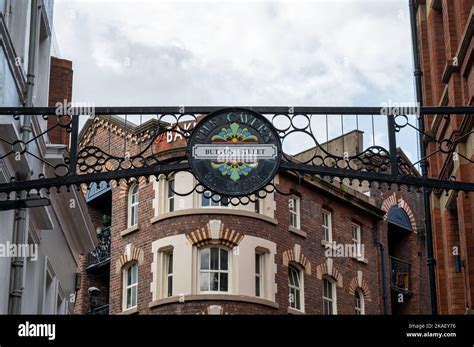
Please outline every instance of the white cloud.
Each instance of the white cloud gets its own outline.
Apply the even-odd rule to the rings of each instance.
[[[82,102],[93,102],[97,105],[244,105],[346,105],[378,106],[389,98],[395,102],[405,102],[413,99],[410,36],[407,0],[273,1],[149,1],[143,0],[123,1],[76,1],[56,0],[55,27],[61,52],[64,58],[73,60],[74,72],[74,100]],[[331,136],[339,135],[334,130]]]

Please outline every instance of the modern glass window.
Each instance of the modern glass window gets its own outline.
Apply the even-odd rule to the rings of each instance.
[[[139,189],[138,184],[135,184],[130,187],[129,193],[128,210],[128,226],[130,227],[135,226],[138,224],[138,220],[139,198]]]
[[[331,315],[336,314],[336,290],[334,281],[331,280],[327,278],[323,278],[323,313],[327,315]]]
[[[132,263],[129,267],[124,270],[123,274],[124,274],[123,278],[124,296],[124,310],[133,308],[137,306],[137,301],[138,279],[138,263]]]
[[[207,191],[205,191],[205,192],[201,194],[201,207],[224,207],[228,206],[228,203],[226,198],[221,198],[215,195],[213,199],[212,196],[211,192]]]
[[[175,192],[174,194],[175,188],[175,181],[174,179],[170,179],[166,182],[168,182],[167,191],[167,202],[168,212],[173,212],[175,209]]]
[[[361,243],[361,229],[360,225],[353,223],[352,224],[351,228],[352,230],[352,241],[354,245],[360,245]]]
[[[302,310],[302,294],[303,290],[302,285],[302,271],[293,266],[289,266],[288,270],[289,290],[289,307],[293,308],[297,310]]]
[[[325,210],[322,210],[322,221],[323,239],[326,241],[330,243],[332,242],[332,226],[331,213]]]
[[[264,254],[260,253],[256,253],[255,256],[255,295],[258,297],[263,297],[263,270]]]
[[[228,292],[229,288],[229,252],[225,249],[216,247],[207,248],[201,249],[199,253],[199,267],[200,271],[199,276],[199,284],[201,292]]]
[[[171,297],[173,292],[173,254],[173,252],[166,253],[166,267],[165,271],[166,275],[166,295],[167,297]]]
[[[355,314],[358,315],[364,315],[365,313],[365,304],[363,294],[362,294],[360,289],[357,289],[355,292]]]
[[[290,221],[290,226],[299,229],[300,227],[300,199],[296,197],[294,197],[289,199],[289,211],[290,217],[289,215]]]

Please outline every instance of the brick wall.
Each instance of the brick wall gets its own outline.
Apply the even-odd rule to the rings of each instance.
[[[51,57],[50,72],[49,99],[48,107],[56,107],[57,103],[66,104],[65,107],[67,107],[67,103],[72,101],[73,73],[72,66],[72,62],[68,60]],[[69,144],[69,135],[63,127],[57,127],[48,132],[51,143],[58,144]],[[50,115],[48,121],[48,128],[50,128],[58,123],[57,116]],[[68,117],[64,117],[58,120],[60,124],[67,124],[69,121]]]
[[[474,43],[472,32],[474,25],[474,0],[442,0],[439,7],[431,7],[422,0],[418,10],[418,37],[422,69],[423,101],[426,106],[474,106],[474,90],[473,86],[474,72],[472,68]],[[441,194],[432,194],[431,198],[432,208],[433,236],[436,266],[436,278],[439,313],[461,314],[474,312],[474,260],[472,212],[474,208],[474,193],[454,197],[456,208],[453,216],[453,207],[447,207],[448,199]],[[453,115],[447,118],[430,116],[425,118],[425,128],[439,140],[446,139],[457,142],[454,150],[472,160],[472,136],[466,136],[474,127],[472,119],[463,115]],[[463,159],[457,160],[452,154],[437,152],[428,159],[428,172],[430,177],[448,179],[452,176],[467,182],[473,182],[472,174],[474,170],[472,162]],[[461,258],[464,265],[460,273],[455,273],[452,247],[458,247],[461,251]],[[425,144],[428,156],[439,149],[439,145],[425,137]]]

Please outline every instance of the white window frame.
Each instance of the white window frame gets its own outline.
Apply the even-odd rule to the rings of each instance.
[[[326,277],[323,277],[323,289],[322,293],[323,303],[323,314],[326,315],[336,315],[337,313],[337,296],[336,281],[332,278],[328,277],[324,276]],[[330,293],[332,297],[326,296],[325,295],[325,288],[327,282],[331,285],[331,291]],[[325,307],[326,307],[325,303],[329,303],[331,307],[332,311],[332,313],[326,312]]]
[[[128,197],[128,221],[127,223],[128,227],[138,226],[138,222],[139,200],[139,188],[138,183],[133,183],[129,190]],[[133,201],[134,197],[135,196],[136,196],[136,200],[135,202]]]
[[[257,252],[255,254],[255,296],[260,298],[264,298],[265,296],[265,253]],[[257,295],[257,280],[259,283],[259,292]],[[257,256],[259,260],[259,265],[257,269]]]
[[[166,204],[167,212],[172,212],[176,211],[176,202],[174,190],[176,189],[175,183],[176,184],[174,177],[171,178],[167,180],[166,181]],[[171,208],[171,200],[173,203],[173,208]],[[170,185],[173,185],[173,189],[170,189]]]
[[[304,271],[300,268],[294,265],[288,265],[288,291],[289,295],[288,299],[289,307],[292,309],[299,311],[304,312]],[[297,275],[298,281],[298,285],[294,285],[290,283],[290,275],[293,270]],[[300,308],[297,308],[297,302],[296,298],[291,299],[292,289],[299,292]]]
[[[355,314],[358,315],[365,315],[365,303],[364,296],[361,290],[359,289],[360,288],[356,289],[354,296],[355,300]],[[359,306],[356,304],[359,303]]]
[[[323,236],[323,240],[329,243],[333,243],[332,226],[332,213],[324,209],[323,208],[321,212],[322,220],[322,224]],[[327,216],[327,225],[325,225],[325,216]],[[326,239],[326,231],[328,236]]]
[[[289,218],[289,226],[296,229],[300,229],[301,225],[300,218],[300,198],[296,196],[294,196],[289,198],[288,202]],[[293,225],[293,217],[296,224],[297,225]]]
[[[204,247],[198,249],[198,260],[197,283],[197,287],[198,293],[203,294],[229,294],[232,292],[231,283],[232,255],[232,251],[225,247],[218,245],[212,245]],[[219,290],[215,291],[212,290],[201,290],[201,273],[215,273],[219,273]],[[211,270],[211,248],[215,248],[219,249],[219,253],[218,270]],[[201,252],[207,249],[209,250],[209,269],[201,270]],[[221,262],[220,255],[220,250],[223,250],[227,252],[227,270],[221,270],[220,267],[221,267],[220,262]],[[220,291],[220,273],[227,273],[227,291]],[[209,283],[209,289],[210,289],[210,281]]]
[[[360,245],[362,244],[362,240],[361,227],[359,224],[355,223],[351,223],[351,229],[352,243],[356,245]],[[356,237],[354,237],[354,231],[356,231]]]
[[[122,299],[122,310],[125,311],[133,309],[138,306],[138,284],[139,280],[138,263],[136,262],[131,262],[130,264],[122,269],[123,278],[122,279],[122,286],[123,290]],[[127,306],[128,300],[128,290],[133,288],[136,287],[136,293],[135,297],[136,301],[135,304],[129,307]],[[136,282],[129,285],[128,282],[128,274],[132,268],[136,268]]]

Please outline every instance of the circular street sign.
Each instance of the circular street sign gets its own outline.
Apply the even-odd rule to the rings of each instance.
[[[242,196],[254,193],[266,186],[273,178],[278,170],[281,158],[281,143],[277,133],[270,122],[262,115],[251,110],[238,108],[230,108],[216,111],[203,118],[196,126],[191,135],[187,149],[187,156],[191,170],[200,183],[208,189],[223,196]]]

